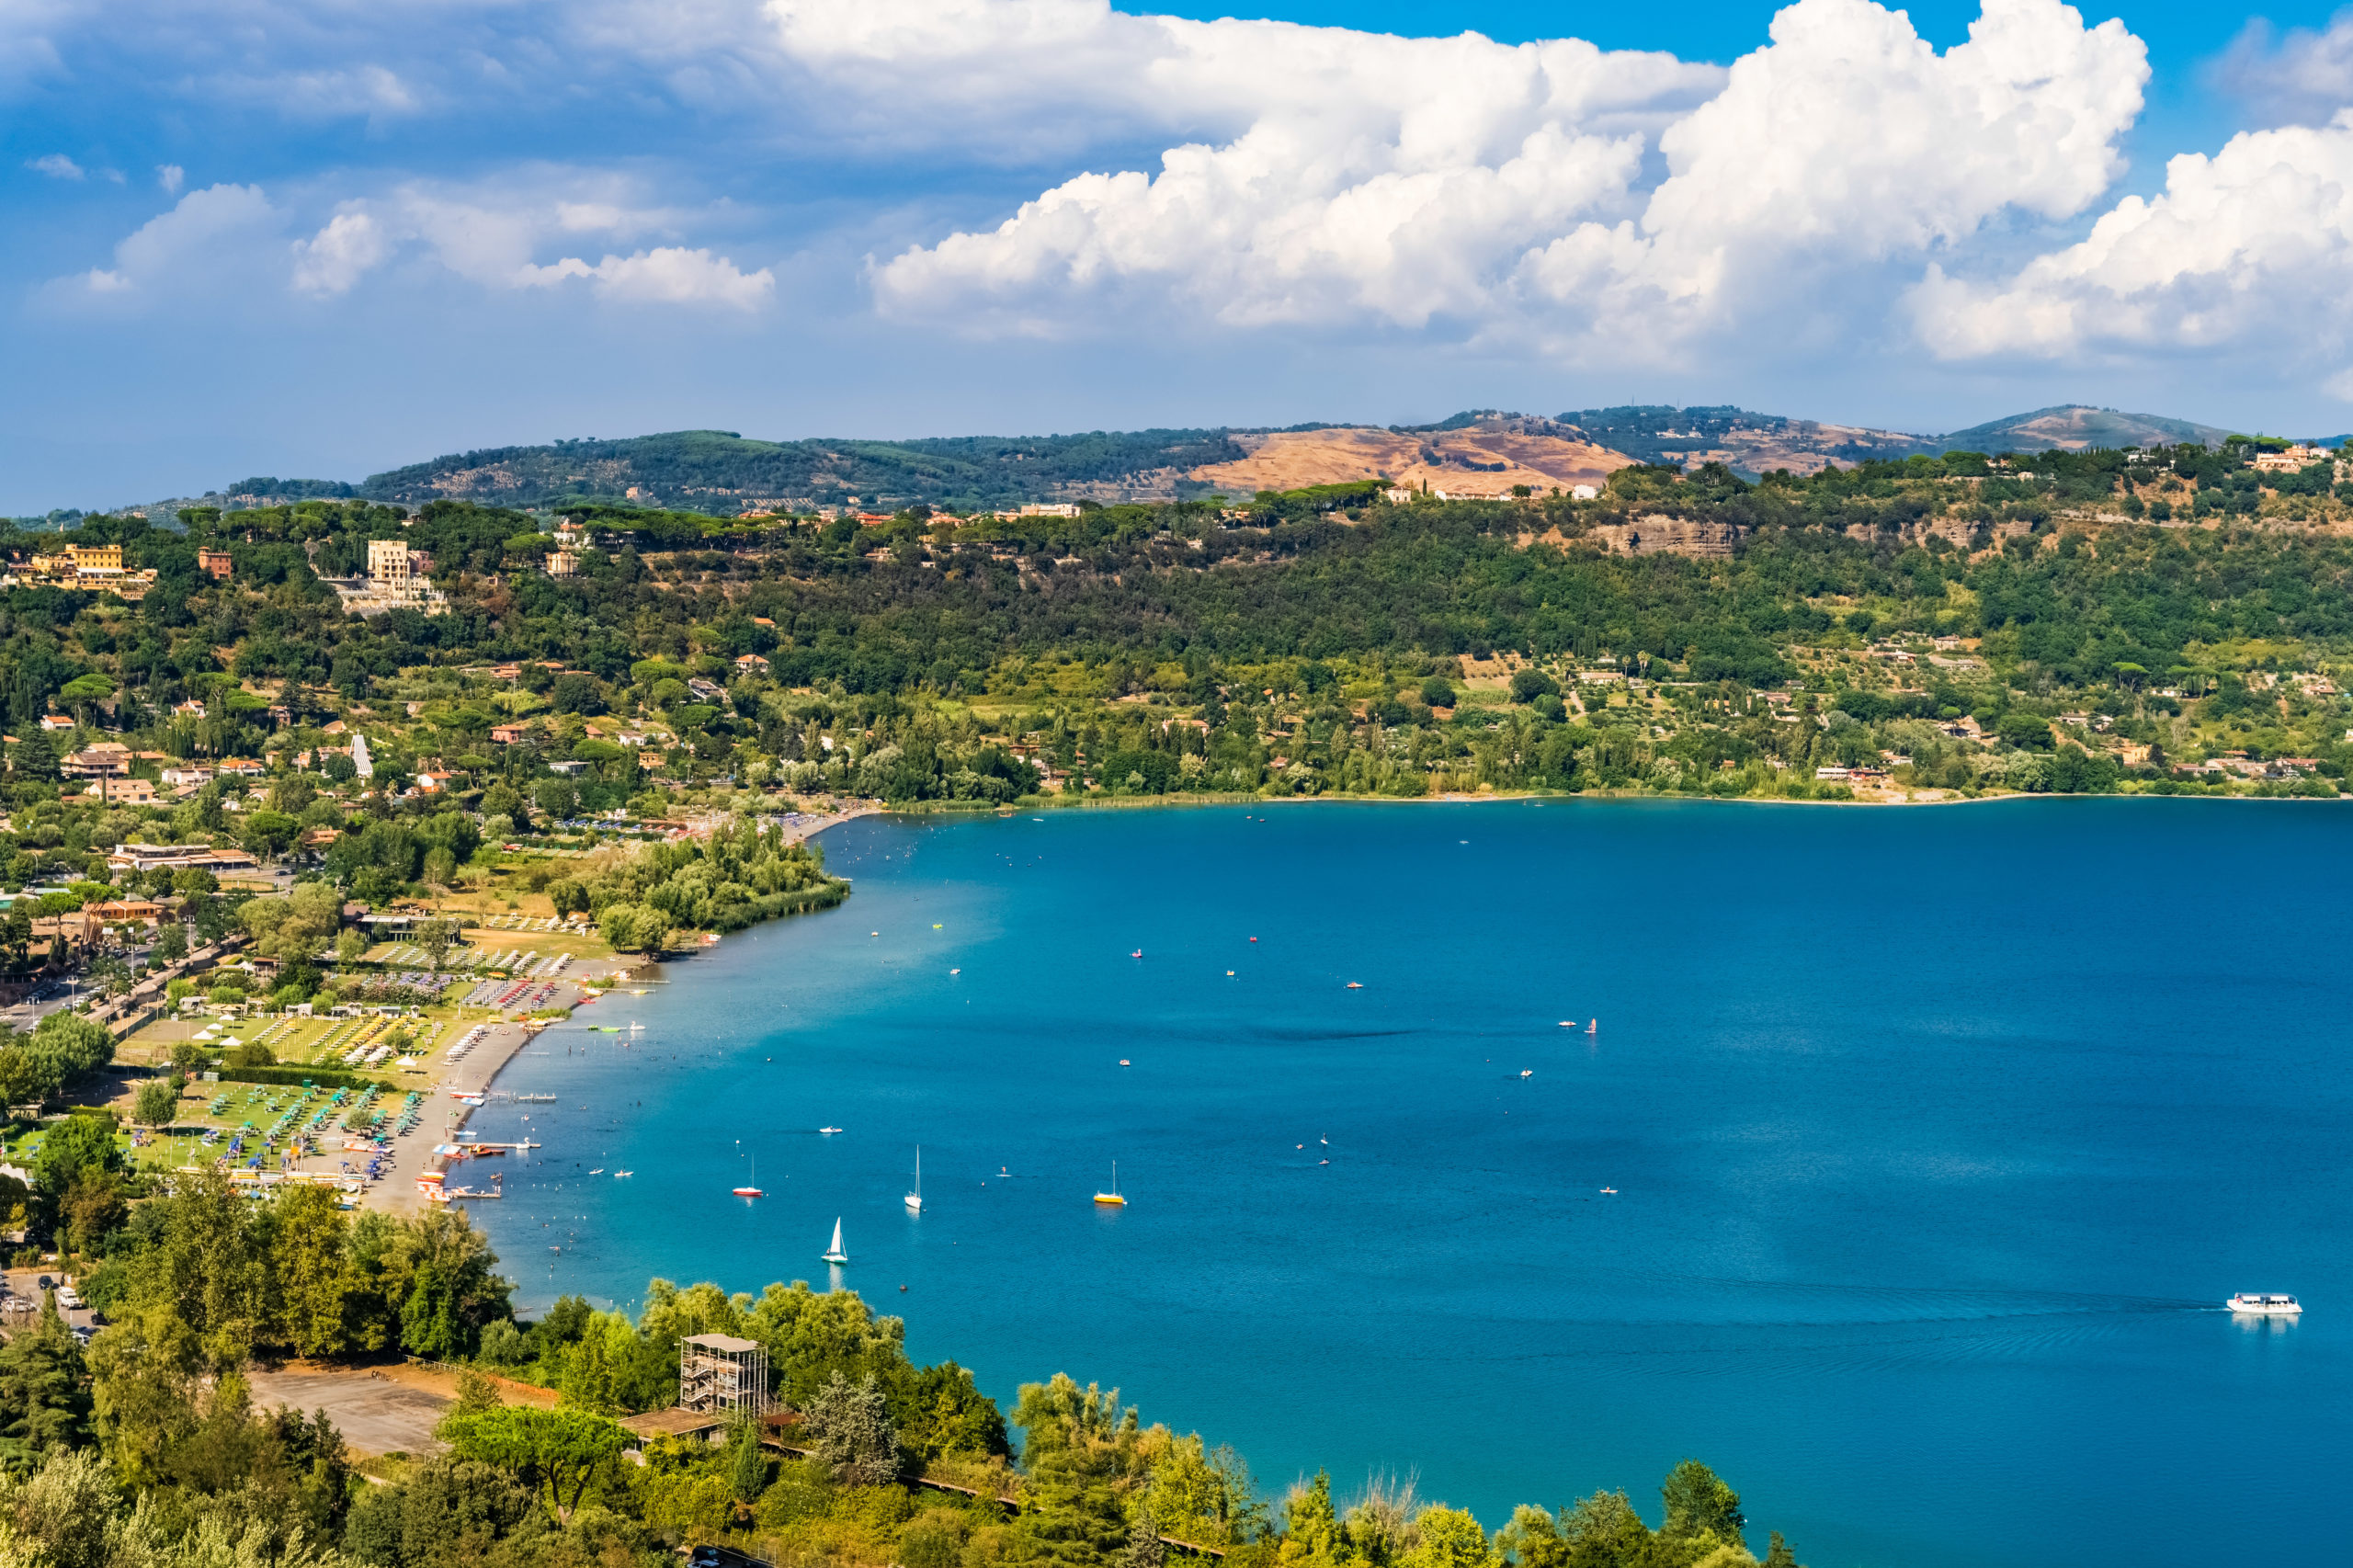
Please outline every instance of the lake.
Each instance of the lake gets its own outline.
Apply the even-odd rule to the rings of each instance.
[[[550,1029],[499,1081],[561,1103],[487,1108],[473,1122],[489,1138],[527,1126],[545,1145],[478,1214],[533,1307],[565,1290],[632,1308],[651,1275],[755,1290],[774,1279],[836,1280],[904,1319],[916,1359],[957,1358],[1000,1401],[1057,1370],[1119,1388],[1143,1417],[1236,1445],[1270,1497],[1323,1466],[1343,1498],[1384,1471],[1500,1526],[1510,1509],[1623,1486],[1655,1524],[1658,1483],[1678,1459],[1704,1458],[1743,1493],[1756,1550],[1779,1528],[1811,1568],[2324,1561],[2343,1549],[2338,1494],[2353,1451],[2353,1187],[2347,1173],[2353,812],[2309,803],[2044,799],[1910,810],[1563,801],[1049,812],[975,821],[861,820],[823,840],[857,891],[842,908],[742,933]],[[2305,1321],[2245,1324],[2218,1309],[2237,1290],[2298,1293]],[[817,1258],[838,1215],[852,1262],[832,1272]],[[902,1207],[919,1143],[926,1211]],[[1116,1162],[1124,1210],[1096,1206]],[[638,1023],[635,1045],[585,1028]],[[756,1169],[764,1201],[728,1197]]]

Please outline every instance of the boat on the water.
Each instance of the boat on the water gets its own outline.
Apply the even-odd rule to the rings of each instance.
[[[1112,1178],[1110,1189],[1107,1192],[1099,1191],[1094,1196],[1094,1202],[1098,1205],[1110,1206],[1124,1206],[1126,1199],[1119,1193],[1117,1182],[1117,1165],[1115,1161],[1112,1165]]]
[[[843,1243],[841,1219],[837,1217],[829,1245],[822,1256],[822,1260],[834,1265],[846,1264],[848,1260]]]
[[[842,1132],[843,1129],[836,1126],[824,1126],[817,1130],[821,1135],[831,1135]]]
[[[739,1186],[732,1189],[733,1195],[744,1198],[760,1198],[765,1196],[764,1191],[756,1186],[756,1157],[751,1162],[751,1176],[746,1185]]]
[[[904,1205],[910,1212],[920,1214],[923,1209],[923,1200],[920,1190],[920,1145],[915,1149],[915,1180],[914,1187],[904,1196]]]
[[[2234,1314],[2267,1316],[2299,1316],[2303,1309],[2293,1295],[2242,1292],[2234,1295],[2224,1305]]]

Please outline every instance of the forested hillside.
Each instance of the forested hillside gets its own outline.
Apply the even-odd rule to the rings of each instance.
[[[370,476],[358,491],[369,499],[413,504],[452,497],[528,507],[569,495],[630,499],[732,517],[754,503],[792,512],[835,506],[888,510],[919,502],[966,508],[1060,499],[1073,488],[1146,489],[1175,498],[1184,471],[1244,455],[1218,430],[1148,430],[1026,437],[972,437],[885,441],[848,439],[767,442],[719,431],[691,431],[614,440],[587,439],[468,451]]]
[[[120,540],[161,582],[137,607],[47,586],[9,595],[6,701],[17,735],[57,708],[163,753],[295,757],[318,746],[330,719],[362,727],[392,776],[438,761],[464,803],[502,779],[527,796],[554,761],[585,762],[560,791],[600,808],[719,781],[914,800],[1006,801],[1029,792],[1379,792],[1596,787],[1761,793],[2138,788],[2333,791],[2347,761],[2336,668],[2353,634],[2347,495],[2326,458],[2292,472],[2257,471],[2241,444],[1991,460],[1973,453],[1746,483],[1722,467],[1621,469],[1597,499],[1390,505],[1370,483],[1264,497],[1240,512],[1199,503],[1084,507],[1075,517],[963,517],[917,506],[878,526],[813,517],[741,520],[582,506],[591,544],[568,577],[540,571],[557,542],[541,517],[458,501],[408,509],[358,501],[188,515],[188,539],[126,518],[90,519],[72,539]],[[322,578],[360,571],[369,538],[400,538],[427,560],[449,612],[351,615]],[[225,546],[235,574],[221,584],[196,570],[202,545]],[[484,744],[494,722],[518,725],[524,744]],[[634,727],[661,749],[613,743]]]

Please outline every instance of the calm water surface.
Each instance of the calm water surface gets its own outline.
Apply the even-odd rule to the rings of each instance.
[[[774,1278],[836,1279],[904,1318],[917,1359],[959,1358],[1000,1399],[1057,1369],[1118,1388],[1145,1416],[1239,1446],[1269,1494],[1323,1465],[1344,1493],[1388,1470],[1499,1525],[1511,1506],[1625,1485],[1655,1522],[1657,1480],[1681,1457],[1704,1457],[1816,1568],[2334,1560],[2353,1437],[2353,1228],[2348,1222],[2353,811],[2300,804],[2058,801],[1912,811],[1569,801],[1056,813],[940,824],[870,819],[825,840],[857,892],[841,909],[736,937],[546,1033],[499,1086],[562,1097],[479,1116],[485,1136],[528,1124],[545,1147],[480,1214],[532,1304],[565,1290],[631,1307],[652,1275],[756,1290]],[[2295,1291],[2310,1309],[2295,1324],[2239,1324],[2214,1305],[2238,1289]],[[832,1272],[816,1256],[839,1215],[853,1263]],[[1126,1210],[1092,1205],[1116,1158]],[[902,1208],[917,1142],[927,1210]],[[644,1023],[631,1049],[585,1026]],[[764,1202],[730,1199],[755,1159]]]

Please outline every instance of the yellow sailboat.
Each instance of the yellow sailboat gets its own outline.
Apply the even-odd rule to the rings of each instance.
[[[1117,1183],[1117,1165],[1115,1161],[1112,1165],[1112,1181],[1110,1189],[1107,1192],[1099,1190],[1095,1196],[1094,1200],[1096,1204],[1108,1206],[1124,1206],[1126,1200],[1119,1192]]]

